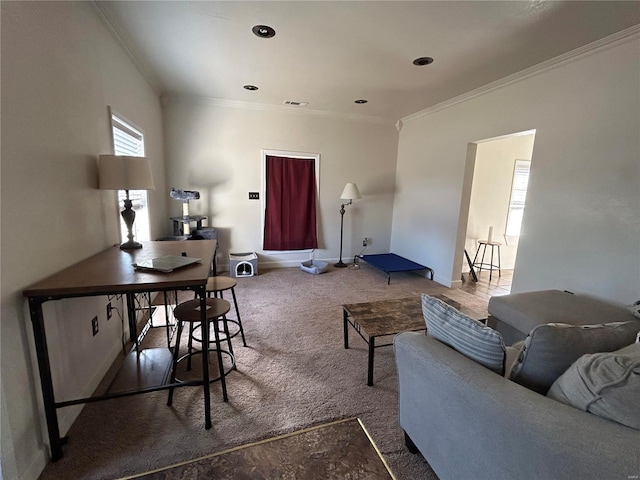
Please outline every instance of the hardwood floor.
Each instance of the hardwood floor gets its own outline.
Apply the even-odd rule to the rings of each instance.
[[[493,296],[508,295],[511,290],[511,284],[513,276],[513,270],[502,270],[499,276],[495,270],[490,281],[488,271],[483,270],[480,274],[477,273],[478,282],[474,282],[469,273],[462,274],[462,283],[461,290],[465,291],[474,295],[488,299]]]

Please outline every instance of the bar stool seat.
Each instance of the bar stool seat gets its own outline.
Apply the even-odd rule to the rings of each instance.
[[[240,334],[245,347],[247,346],[235,292],[235,287],[237,283],[235,279],[225,276],[212,276],[208,278],[206,289],[207,295],[210,296],[212,292],[215,298],[223,298],[223,292],[227,290],[231,290],[236,314],[236,319],[227,319],[227,321],[237,325],[238,329],[230,335],[230,339]]]
[[[179,355],[181,337],[184,323],[189,323],[191,326],[202,323],[200,307],[201,303],[200,298],[184,302],[177,306],[174,311],[174,316],[178,322],[178,326],[173,356],[170,383],[188,383],[196,385],[204,385],[205,393],[205,417],[210,419],[210,408],[208,400],[208,394],[209,384],[216,381],[221,381],[224,402],[228,401],[225,377],[235,366],[235,359],[232,353],[222,349],[218,326],[214,325],[212,330],[209,326],[210,322],[214,322],[225,317],[226,313],[230,310],[230,303],[224,299],[214,298],[205,298],[207,307],[205,325],[201,327],[204,344],[210,346],[201,350],[193,350],[190,345],[188,352],[184,356]],[[192,357],[201,353],[202,363],[202,379],[196,382],[183,381],[175,377],[179,362]],[[218,375],[211,379],[209,373],[209,352],[216,351],[219,370]],[[223,354],[231,360],[231,367],[225,370],[223,362]],[[171,406],[174,388],[169,388],[169,395],[167,405]],[[214,334],[214,339],[210,339],[210,329]],[[210,428],[210,420],[207,423],[206,428]]]
[[[501,276],[500,253],[500,249],[501,243],[499,242],[484,240],[478,240],[478,246],[473,262],[473,266],[478,268],[478,274],[480,274],[483,268],[490,270],[490,281],[492,278],[493,269],[497,269],[499,277]],[[491,247],[490,262],[487,263],[484,261],[487,247]],[[476,262],[481,248],[483,249],[482,256],[480,262]],[[497,264],[494,263],[494,249],[497,248]]]

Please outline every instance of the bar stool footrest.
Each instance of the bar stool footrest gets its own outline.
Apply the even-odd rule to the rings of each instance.
[[[220,352],[223,356],[225,355],[231,360],[231,364],[224,370],[224,374],[225,378],[232,370],[237,370],[235,356],[228,351],[224,350],[220,350]],[[187,353],[180,357],[177,361],[177,365],[179,365],[181,361],[186,360],[190,357],[197,358],[202,358],[202,350],[193,350],[191,353]],[[211,384],[222,379],[221,375],[217,375],[219,376],[213,378],[209,377],[209,383]],[[208,348],[209,354],[214,353],[219,350],[215,348]],[[177,383],[182,383],[187,380],[182,380],[176,377],[174,381]]]
[[[240,325],[238,321],[233,319],[226,319],[226,322],[234,324],[237,328],[234,332],[230,332],[228,339],[223,327],[218,329],[218,333],[220,336],[220,341],[226,341],[231,339],[235,337],[241,333],[241,329]],[[196,331],[201,329],[201,325],[198,325],[193,328],[193,332],[191,336],[192,340],[202,344],[202,338],[195,335]],[[209,343],[216,343],[212,338]],[[219,320],[217,321],[221,322],[224,320]]]

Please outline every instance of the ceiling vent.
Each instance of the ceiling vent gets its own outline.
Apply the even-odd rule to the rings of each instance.
[[[283,102],[283,105],[296,106],[304,106],[308,105],[308,102],[289,101],[288,100]]]

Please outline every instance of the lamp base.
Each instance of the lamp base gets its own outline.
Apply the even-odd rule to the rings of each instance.
[[[338,261],[340,262],[334,264],[334,267],[339,268],[347,268],[345,267],[349,266],[341,261]]]
[[[131,240],[128,241],[120,245],[120,249],[125,250],[131,250],[140,249],[142,248],[142,244],[138,242]]]

